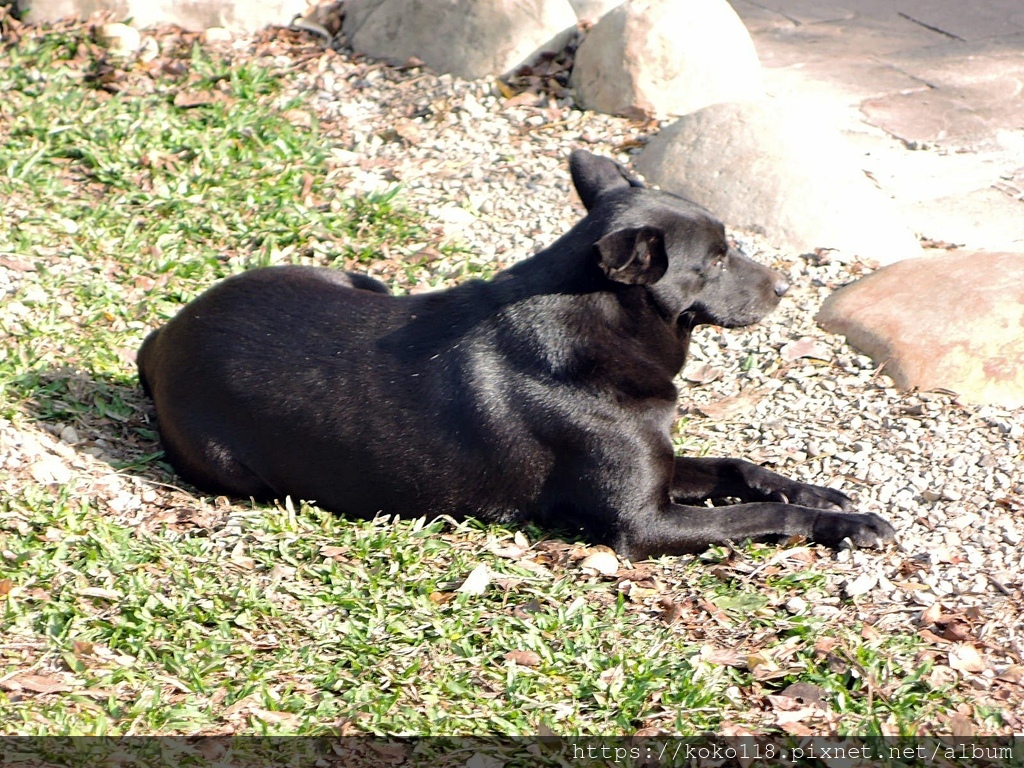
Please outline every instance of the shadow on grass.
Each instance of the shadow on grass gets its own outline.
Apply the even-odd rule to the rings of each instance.
[[[19,409],[32,421],[55,437],[67,443],[76,451],[108,465],[118,474],[177,491],[198,499],[212,500],[214,495],[197,489],[178,476],[166,460],[156,427],[155,409],[137,379],[91,373],[72,367],[42,368],[17,376],[10,384],[10,392],[20,404]],[[529,522],[511,528],[524,531],[532,541],[553,538],[566,541],[584,541],[583,530],[553,526],[541,528]],[[447,518],[454,528],[466,527],[486,531],[490,525],[473,517],[460,522]],[[233,498],[232,503],[253,504],[257,507],[277,507],[284,503],[284,499],[265,503]],[[409,514],[400,516],[406,520],[422,517],[426,511],[411,503]],[[358,517],[337,516],[356,522]]]
[[[72,367],[46,367],[16,376],[9,384],[9,391],[23,413],[45,430],[69,444],[76,450],[108,464],[119,473],[133,475],[150,482],[178,485],[180,481],[166,462],[156,429],[153,408],[137,380],[86,372]]]

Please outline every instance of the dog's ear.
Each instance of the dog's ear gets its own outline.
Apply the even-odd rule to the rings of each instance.
[[[611,159],[595,155],[583,150],[574,150],[570,156],[570,170],[574,185],[585,207],[590,210],[600,197],[611,190],[633,187],[644,187],[643,183],[629,173],[623,166]]]
[[[607,277],[614,281],[626,284],[646,285],[655,283],[663,277],[668,267],[668,259],[662,230],[652,227],[643,227],[617,230],[606,235],[597,242],[596,247],[600,256],[600,267]]]

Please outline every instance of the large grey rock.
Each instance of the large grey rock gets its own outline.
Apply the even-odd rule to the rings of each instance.
[[[796,103],[768,99],[712,106],[678,120],[655,136],[641,154],[636,167],[652,182],[702,204],[732,226],[764,234],[776,246],[804,253],[820,248],[834,249],[849,257],[856,256],[886,264],[922,254],[917,238],[900,221],[891,202],[868,180],[851,151],[836,131],[815,124],[813,108]]]
[[[19,0],[18,5],[25,11],[27,20],[33,23],[51,22],[68,17],[87,18],[95,12],[106,11],[121,19],[131,18],[134,27],[141,28],[157,24],[176,24],[187,30],[200,31],[213,27],[223,27],[239,34],[249,33],[271,25],[288,25],[296,15],[305,11],[308,4],[305,0],[191,0],[184,2],[179,0]]]
[[[606,113],[635,117],[686,115],[711,104],[754,97],[760,90],[760,64],[751,38],[731,6],[724,0],[628,0],[604,15],[590,31],[577,50],[571,82],[583,107]]]
[[[568,0],[346,0],[343,30],[351,46],[358,52],[400,65],[412,58],[419,59],[436,72],[453,74],[468,79],[504,74],[545,51],[561,51],[576,27],[576,15]]]
[[[1024,253],[965,252],[908,260],[879,270],[835,292],[824,303],[816,319],[825,330],[845,335],[852,346],[871,357],[901,389],[949,390],[957,393],[964,402],[1024,407]]]

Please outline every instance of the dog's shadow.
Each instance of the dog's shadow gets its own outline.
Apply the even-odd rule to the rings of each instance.
[[[86,372],[72,367],[55,367],[34,370],[16,377],[11,383],[11,389],[31,422],[77,452],[109,465],[116,473],[135,477],[145,482],[166,485],[180,483],[166,462],[156,429],[152,407],[136,380]]]
[[[178,476],[166,460],[156,427],[155,409],[136,378],[100,375],[69,367],[40,368],[16,377],[9,386],[31,423],[96,466],[107,467],[116,475],[133,480],[136,487],[158,488],[168,495],[157,504],[152,516],[145,515],[144,527],[168,525],[184,531],[211,530],[222,526],[230,514],[231,503],[245,500],[216,498],[195,488]],[[530,524],[515,527],[535,540],[559,537],[567,542],[579,539],[579,531],[557,528],[544,531]],[[486,527],[485,523],[470,521],[462,524],[446,519],[453,529]]]

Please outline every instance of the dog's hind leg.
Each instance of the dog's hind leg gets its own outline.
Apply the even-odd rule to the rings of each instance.
[[[187,450],[179,450],[179,437],[174,430],[162,431],[163,443],[167,458],[185,480],[206,492],[262,500],[274,498],[277,494],[260,476],[241,461],[229,447],[213,437],[200,435],[189,441]]]
[[[353,272],[347,272],[343,275],[348,278],[346,283],[349,287],[383,294],[390,295],[388,287],[383,283],[369,276]]]

